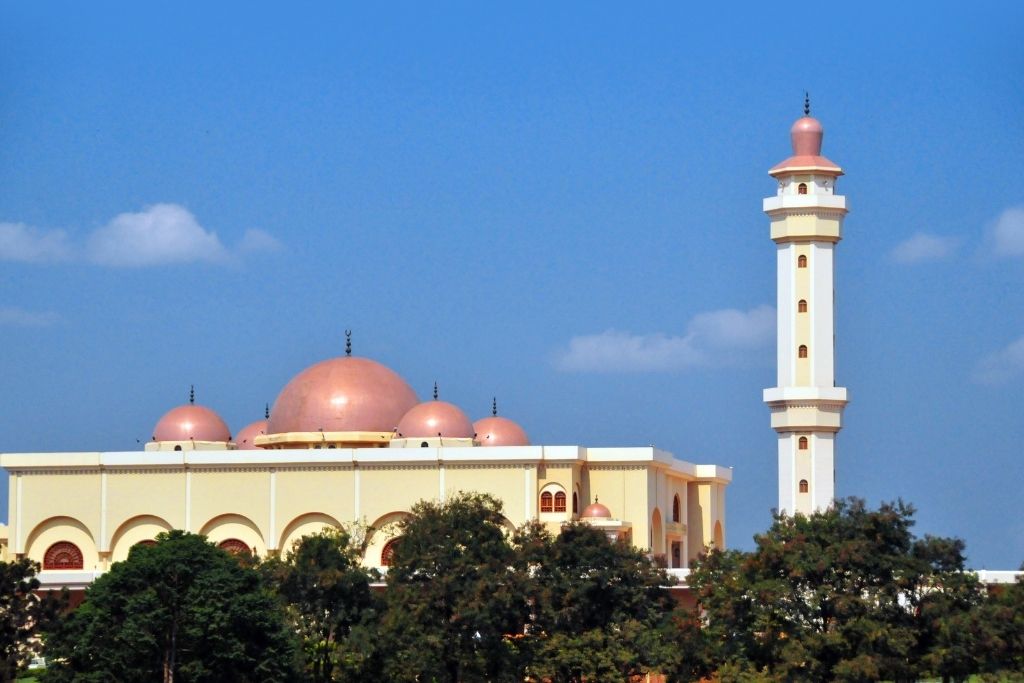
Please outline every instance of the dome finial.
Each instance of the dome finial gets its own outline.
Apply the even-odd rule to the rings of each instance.
[[[492,416],[497,416],[497,412],[496,397],[492,397]]]
[[[195,403],[195,398],[194,385],[190,385],[189,401],[190,405]]]
[[[270,414],[269,407],[269,403],[265,403],[265,419],[269,420]]]
[[[433,387],[433,398],[435,401],[438,400],[439,395],[438,388],[438,384],[435,380]]]
[[[345,334],[346,340],[345,350],[346,356],[352,356],[352,346],[351,342],[352,330],[345,330]]]
[[[804,110],[804,115],[809,117],[810,113],[810,104],[809,95],[808,91],[805,91]]]

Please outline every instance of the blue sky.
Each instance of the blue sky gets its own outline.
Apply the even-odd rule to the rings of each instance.
[[[760,391],[774,383],[774,250],[760,203],[775,187],[766,170],[789,154],[788,128],[800,113],[805,88],[826,130],[824,152],[848,172],[838,186],[852,207],[838,252],[837,379],[852,395],[839,445],[837,490],[876,502],[900,497],[918,506],[918,532],[963,537],[974,567],[1016,568],[1024,558],[1024,189],[1023,5],[983,3],[907,5],[737,5],[700,11],[671,4],[393,4],[382,7],[184,3],[155,5],[3,3],[0,12],[0,451],[131,450],[195,383],[198,401],[219,410],[235,431],[261,414],[291,376],[318,360],[343,353],[345,328],[353,329],[355,351],[393,366],[425,398],[437,379],[443,396],[480,418],[496,394],[503,414],[521,421],[536,444],[658,445],[685,459],[735,467],[728,505],[729,544],[747,548],[776,503],[775,441]]]

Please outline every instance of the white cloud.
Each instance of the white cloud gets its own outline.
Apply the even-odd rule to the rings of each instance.
[[[910,264],[940,260],[950,257],[959,246],[959,239],[955,237],[935,235],[919,232],[894,247],[890,253],[891,260],[899,263]]]
[[[1001,384],[1009,381],[1015,377],[1024,374],[1024,335],[1004,348],[981,359],[975,368],[974,379],[978,382],[985,384]]]
[[[1003,211],[993,225],[988,236],[992,250],[997,256],[1010,257],[1024,256],[1024,207],[1012,207]]]
[[[29,327],[38,327],[47,326],[55,324],[60,321],[60,316],[56,313],[47,311],[43,312],[35,312],[13,307],[0,307],[0,326]]]
[[[0,260],[40,263],[68,260],[71,256],[72,250],[65,232],[61,230],[43,230],[16,223],[0,223]]]
[[[692,317],[684,335],[673,335],[662,333],[635,335],[628,332],[609,330],[599,334],[572,337],[566,348],[557,353],[554,363],[559,370],[574,372],[641,372],[682,370],[693,367],[733,365],[747,361],[752,352],[770,344],[775,335],[776,315],[773,307],[765,305],[746,311],[727,309],[702,313]]]
[[[241,252],[271,252],[281,250],[283,247],[280,241],[265,231],[258,229],[247,229],[238,247]]]
[[[86,251],[89,260],[101,265],[124,267],[138,267],[199,261],[221,263],[228,261],[228,253],[215,233],[206,231],[188,210],[177,204],[156,204],[136,213],[122,213],[94,232],[88,239]]]

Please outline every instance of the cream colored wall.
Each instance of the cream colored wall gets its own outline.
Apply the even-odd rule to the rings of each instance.
[[[444,476],[446,497],[459,492],[474,492],[489,493],[502,501],[504,514],[509,521],[518,526],[535,515],[533,495],[536,479],[535,466],[526,467],[518,464],[446,464]],[[531,499],[527,502],[527,488]]]
[[[572,517],[572,492],[579,490],[581,508],[598,498],[629,531],[636,547],[670,553],[667,537],[683,529],[671,522],[671,497],[681,494],[685,524],[693,503],[711,510],[712,499],[695,495],[686,481],[701,467],[675,461],[652,449],[598,449],[589,457],[586,449],[554,448],[547,463],[525,451],[511,454],[508,462],[481,462],[460,448],[447,459],[399,452],[395,460],[359,459],[345,453],[295,452],[280,456],[264,451],[237,452],[238,461],[218,461],[223,456],[152,454],[162,459],[151,466],[142,464],[149,455],[119,454],[51,454],[2,456],[4,466],[11,470],[11,549],[41,562],[48,546],[60,540],[74,542],[82,551],[86,570],[102,570],[126,558],[132,546],[175,527],[206,534],[214,543],[237,538],[260,554],[287,551],[296,539],[327,527],[376,527],[367,540],[366,564],[377,565],[384,545],[417,500],[436,500],[463,490],[489,493],[502,501],[510,528],[540,516],[554,534]],[[567,512],[539,514],[539,492],[553,484],[565,489]],[[661,517],[661,532],[652,540],[652,513],[657,508]],[[709,535],[706,522],[688,527],[702,539]]]
[[[101,522],[100,510],[101,478],[98,472],[78,471],[72,470],[68,473],[36,474],[26,474],[18,475],[21,481],[20,516],[16,513],[14,518],[19,525],[18,544],[14,552],[27,552],[31,558],[41,560],[48,545],[44,545],[45,539],[52,537],[48,532],[42,541],[39,536],[46,521],[50,519],[64,517],[76,520],[85,536],[78,536],[88,545],[80,548],[86,557],[85,566],[90,567],[89,557],[93,557],[93,563],[98,562],[98,552]]]
[[[633,544],[642,548],[649,549],[650,523],[647,467],[632,464],[618,465],[591,464],[588,469],[591,501],[596,500],[607,506],[615,518],[631,522]]]
[[[321,515],[336,521],[339,526],[347,527],[362,520],[355,507],[355,472],[353,467],[311,467],[275,468],[274,478],[275,506],[274,543],[272,547],[284,553],[290,548],[289,536],[294,536],[292,526],[310,523],[311,516]]]

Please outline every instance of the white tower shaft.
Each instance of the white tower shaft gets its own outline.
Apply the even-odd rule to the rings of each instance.
[[[843,170],[819,154],[823,129],[815,119],[805,116],[792,127],[794,155],[770,171],[778,181],[777,195],[764,200],[764,209],[771,219],[771,236],[777,245],[777,287],[778,337],[776,387],[764,391],[764,399],[772,411],[772,426],[778,434],[779,486],[779,512],[808,514],[829,507],[835,496],[835,439],[847,399],[846,389],[835,386],[834,358],[835,324],[835,248],[842,235],[842,222],[847,211],[845,197],[835,194],[835,183]]]

